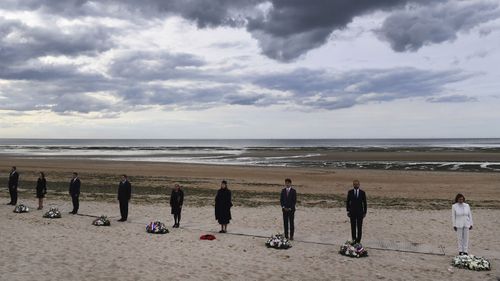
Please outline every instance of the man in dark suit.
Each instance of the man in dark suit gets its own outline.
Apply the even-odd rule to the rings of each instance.
[[[71,214],[77,214],[79,207],[79,203],[80,187],[81,183],[77,173],[75,171],[69,185],[69,193],[72,199],[73,209],[70,213]]]
[[[360,189],[360,184],[359,180],[353,180],[353,189],[348,192],[346,204],[347,214],[350,219],[351,225],[351,230],[352,240],[358,243],[362,242],[361,241],[362,235],[362,226],[363,220],[367,212],[367,208],[366,195],[364,191]]]
[[[19,174],[15,166],[13,166],[9,175],[8,188],[10,196],[10,202],[6,205],[16,205],[17,203],[17,190],[19,179]]]
[[[127,220],[128,216],[128,207],[129,201],[131,197],[131,184],[128,180],[128,179],[127,175],[122,175],[122,179],[120,183],[119,182],[118,195],[119,205],[120,207],[121,219],[117,220],[120,222],[123,222]]]
[[[286,238],[290,237],[290,241],[294,239],[294,216],[296,201],[296,190],[291,186],[292,182],[288,177],[285,181],[285,188],[282,189],[280,197],[280,201],[282,209],[283,214],[284,228],[284,233]],[[288,235],[290,230],[290,236]]]

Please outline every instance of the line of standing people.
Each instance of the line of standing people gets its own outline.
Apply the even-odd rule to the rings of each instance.
[[[359,189],[359,180],[354,181],[354,189],[348,192],[347,203],[347,209],[348,215],[351,219],[352,239],[357,242],[361,242],[362,225],[362,221],[366,214],[366,197],[365,192]],[[292,186],[292,180],[288,178],[285,181],[285,187],[281,190],[280,201],[283,216],[284,234],[287,239],[294,240],[295,227],[294,222],[297,199],[297,192]],[[228,188],[227,180],[223,180],[215,198],[215,218],[221,226],[220,233],[227,233],[227,226],[231,221],[232,196],[231,192]],[[131,196],[132,186],[128,179],[127,175],[123,174],[118,187],[118,194],[117,198],[119,202],[121,218],[117,221],[122,222],[127,221],[128,217],[128,207]],[[174,223],[173,228],[178,228],[180,224],[182,208],[184,200],[184,193],[179,184],[175,184],[174,188],[171,193],[170,199],[171,213],[174,218]],[[68,192],[72,200],[73,209],[69,213],[74,215],[78,213],[79,209],[79,202],[81,186],[81,182],[77,172],[73,172],[69,185]],[[7,204],[12,205],[17,205],[17,188],[19,180],[19,174],[16,167],[12,167],[9,177],[9,183],[8,185],[12,201]],[[47,183],[44,172],[40,172],[36,188],[36,195],[39,200],[39,210],[43,209],[43,199],[47,191]]]
[[[367,201],[365,191],[361,190],[359,180],[353,180],[353,189],[349,190],[347,194],[346,205],[347,216],[349,217],[351,226],[351,239],[356,243],[361,243],[363,221],[367,213]],[[459,255],[468,254],[469,231],[473,229],[472,213],[470,207],[465,201],[465,197],[461,194],[457,194],[455,198],[455,202],[452,206],[452,220],[453,228],[457,235]],[[297,200],[297,191],[293,188],[291,179],[287,178],[285,181],[285,185],[280,194],[280,202],[283,218],[284,235],[287,239],[294,240],[295,225],[294,223]],[[227,226],[231,221],[232,196],[227,181],[223,180],[215,198],[215,218],[221,226],[220,233],[227,233]],[[126,174],[122,174],[118,189],[118,194],[117,198],[119,202],[121,218],[117,221],[122,222],[127,221],[128,217],[128,207],[132,192],[132,186]],[[184,201],[184,193],[179,184],[176,184],[172,190],[170,198],[171,213],[174,218],[174,228],[180,227],[181,214]],[[73,172],[69,185],[69,195],[71,196],[73,208],[70,214],[77,214],[79,209],[79,202],[81,183],[77,173]],[[10,198],[10,202],[6,205],[17,205],[18,196],[19,174],[16,167],[14,165],[9,174],[8,187]],[[44,172],[39,172],[36,188],[36,195],[39,204],[38,210],[43,209],[43,200],[47,192],[47,183]]]

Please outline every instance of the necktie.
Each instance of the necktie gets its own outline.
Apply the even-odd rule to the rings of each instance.
[[[358,190],[356,188],[355,193],[357,199],[358,197]]]

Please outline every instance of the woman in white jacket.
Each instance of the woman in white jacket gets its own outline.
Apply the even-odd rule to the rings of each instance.
[[[465,197],[461,194],[456,194],[455,202],[452,206],[452,216],[453,228],[457,233],[458,243],[459,255],[468,255],[468,244],[469,232],[473,227],[472,214],[469,205],[465,201]]]

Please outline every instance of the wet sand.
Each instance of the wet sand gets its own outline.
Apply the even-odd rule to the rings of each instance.
[[[12,165],[16,165],[21,175],[21,188],[33,189],[28,183],[33,184],[36,180],[38,171],[45,171],[49,182],[59,181],[64,182],[68,181],[73,171],[79,172],[83,183],[91,181],[101,181],[111,185],[119,181],[119,175],[124,173],[130,176],[132,181],[136,186],[154,184],[166,187],[171,187],[173,182],[179,181],[187,188],[200,188],[217,189],[221,180],[225,179],[229,181],[230,188],[236,190],[266,192],[280,192],[285,178],[290,177],[300,194],[332,194],[343,196],[352,185],[352,179],[359,179],[364,190],[372,197],[434,199],[452,200],[457,193],[464,193],[467,199],[478,201],[483,200],[500,200],[500,190],[498,186],[500,179],[500,173],[450,172],[416,171],[370,170],[311,168],[286,168],[183,164],[142,162],[112,161],[101,161],[78,159],[44,159],[38,158],[30,159],[15,157],[1,157],[0,162],[1,171],[0,176],[5,179]],[[162,184],[161,177],[166,179]],[[134,180],[134,176],[140,180]]]

